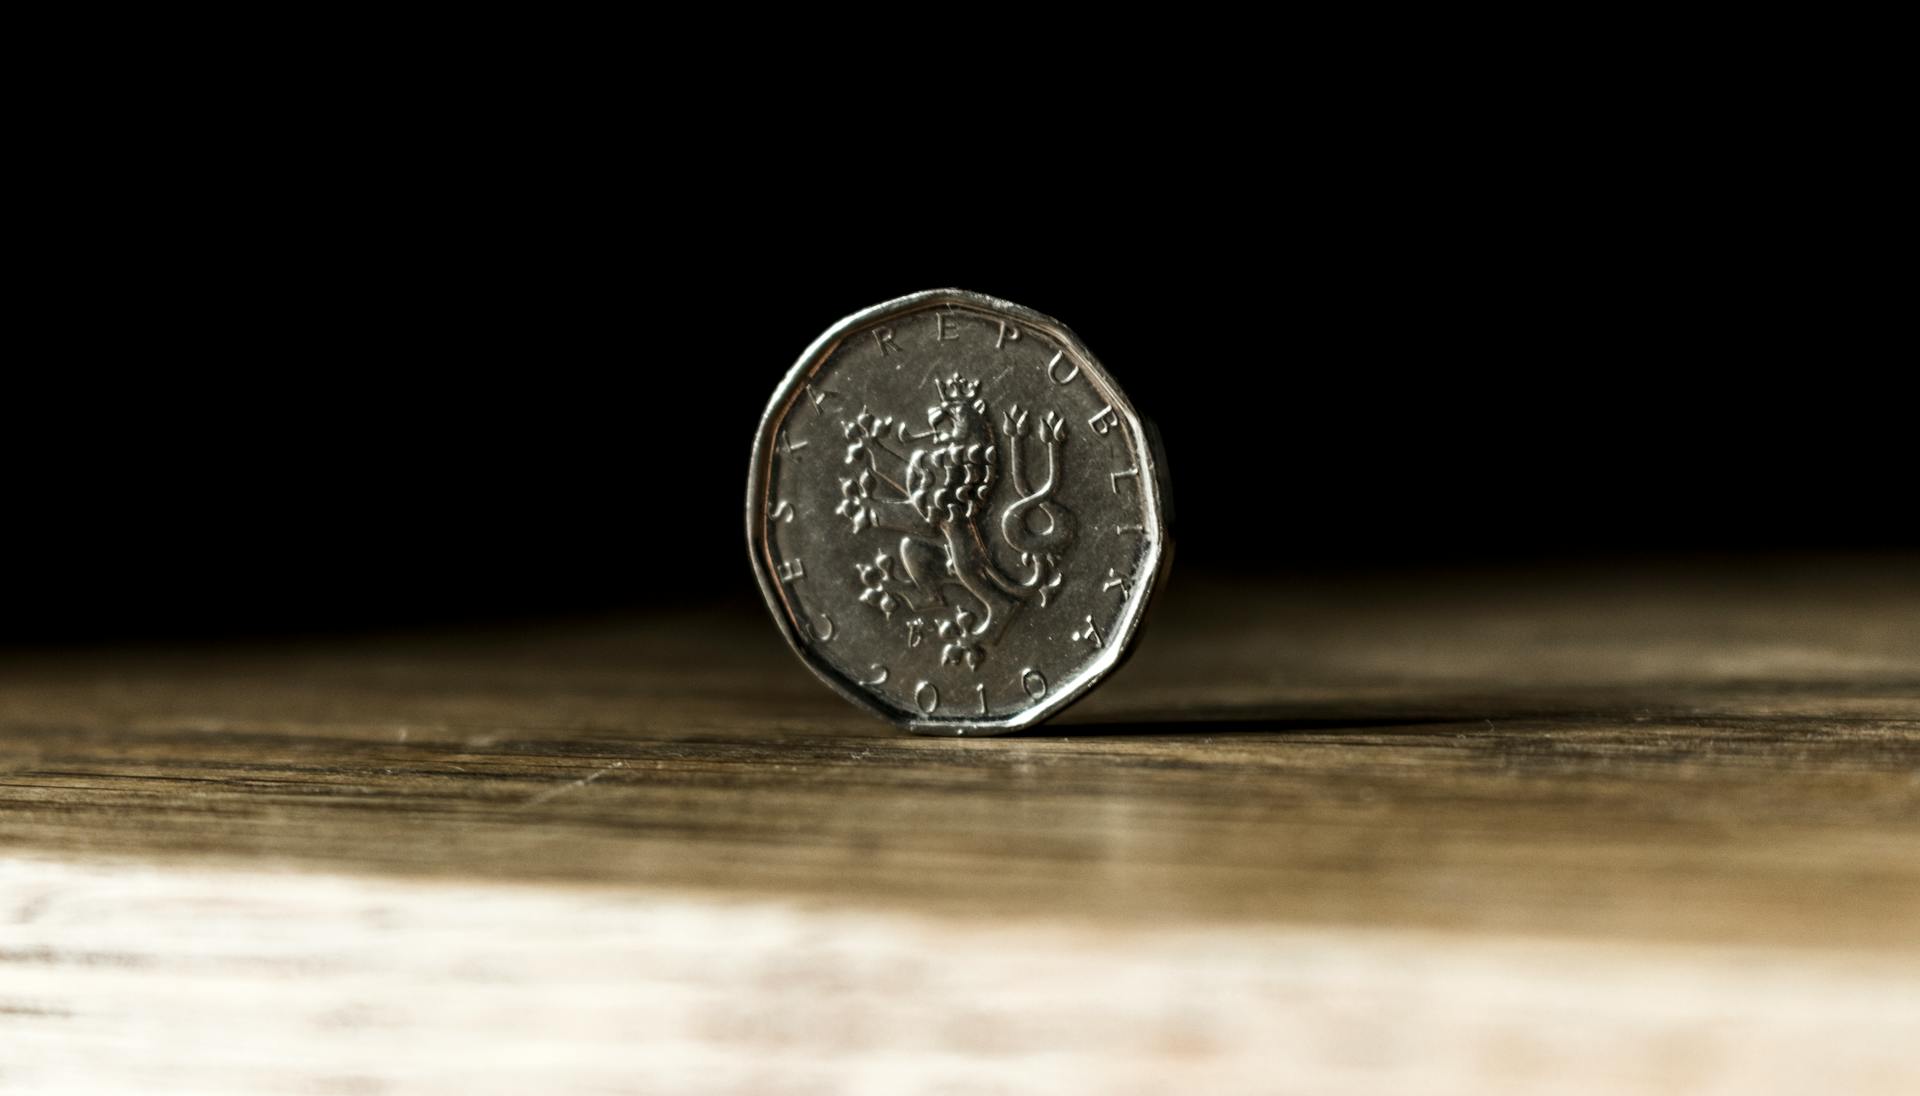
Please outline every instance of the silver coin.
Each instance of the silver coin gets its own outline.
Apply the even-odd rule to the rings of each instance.
[[[748,540],[759,583],[786,638],[808,667],[847,699],[907,729],[924,734],[989,735],[1030,727],[1084,695],[1124,660],[1172,552],[1165,516],[1165,464],[1151,431],[1100,363],[1063,324],[1029,309],[969,291],[934,290],[892,300],[844,318],[815,340],[779,385],[762,420],[753,451],[747,506]]]

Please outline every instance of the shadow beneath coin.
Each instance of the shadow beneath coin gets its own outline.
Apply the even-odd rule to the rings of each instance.
[[[1020,733],[1032,737],[1198,736],[1259,734],[1276,735],[1338,734],[1344,732],[1392,732],[1432,733],[1432,728],[1452,726],[1471,734],[1512,733],[1521,729],[1515,724],[1529,724],[1528,730],[1537,731],[1541,723],[1560,724],[1572,720],[1589,720],[1604,713],[1591,706],[1503,708],[1495,704],[1478,705],[1451,700],[1422,705],[1409,705],[1405,711],[1344,712],[1330,706],[1251,705],[1186,708],[1175,711],[1141,711],[1098,720],[1050,722]],[[1642,715],[1650,710],[1642,703],[1633,706]]]
[[[1176,712],[1152,712],[1092,722],[1050,722],[1020,733],[1030,736],[1093,737],[1150,735],[1191,736],[1226,734],[1270,734],[1279,735],[1353,731],[1410,729],[1457,724],[1481,724],[1488,717],[1471,713],[1442,714],[1412,711],[1402,714],[1359,715],[1258,706],[1242,708],[1188,709]],[[1502,713],[1504,719],[1516,718],[1513,713]]]

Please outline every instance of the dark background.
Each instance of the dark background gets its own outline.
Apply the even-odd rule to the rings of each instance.
[[[1837,243],[1865,226],[1782,213],[1777,198],[1713,175],[1464,178],[1444,172],[1294,170],[1286,177],[1234,165],[1163,182],[1075,188],[1060,174],[971,203],[917,197],[897,173],[883,186],[768,190],[749,177],[641,178],[626,169],[444,175],[424,161],[412,173],[168,188],[114,212],[46,281],[47,340],[31,339],[5,404],[13,490],[5,534],[12,588],[1,634],[10,643],[190,638],[487,622],[755,597],[741,518],[751,435],[775,383],[812,338],[846,312],[913,290],[954,284],[1020,301],[1071,324],[1163,431],[1175,484],[1179,573],[1304,575],[1911,548],[1914,451],[1904,360],[1880,336],[1902,305],[1888,285],[1841,260]]]

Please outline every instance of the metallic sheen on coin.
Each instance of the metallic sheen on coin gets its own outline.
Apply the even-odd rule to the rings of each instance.
[[[925,734],[992,735],[1033,726],[1084,695],[1125,658],[1171,552],[1165,515],[1164,464],[1155,437],[1102,366],[1064,325],[1030,309],[972,292],[937,289],[905,296],[845,317],[808,347],[773,395],[754,444],[747,502],[748,540],[759,583],[786,638],[810,669],[849,700],[909,730]]]

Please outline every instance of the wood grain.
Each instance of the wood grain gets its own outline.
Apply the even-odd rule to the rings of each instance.
[[[1853,559],[1779,565],[1255,585],[1175,581],[1132,666],[1061,721],[1013,739],[961,741],[904,737],[851,709],[805,675],[754,606],[468,635],[422,634],[256,647],[9,655],[0,673],[0,1044],[36,1048],[0,1062],[0,1087],[165,1091],[530,1091],[722,1091],[1373,1091],[1427,1077],[1430,1091],[1786,1090],[1817,1059],[1873,1092],[1914,1087],[1920,952],[1920,569],[1905,559]],[[861,1019],[851,1042],[765,1020],[798,996]],[[761,1021],[657,1024],[672,995],[695,990]],[[271,1060],[175,1050],[224,1029],[280,1047]],[[221,940],[270,939],[274,946],[215,962]],[[755,1047],[785,1072],[720,1066]],[[658,1029],[659,1071],[625,1053]],[[580,1014],[564,1038],[526,1016]],[[873,940],[919,964],[904,983]],[[1449,1034],[1443,1043],[1404,1035],[1407,1022]],[[787,981],[778,956],[813,956]],[[1276,1036],[1306,1022],[1325,1039]],[[310,977],[331,962],[357,975]],[[411,1029],[416,1052],[387,1047]]]

